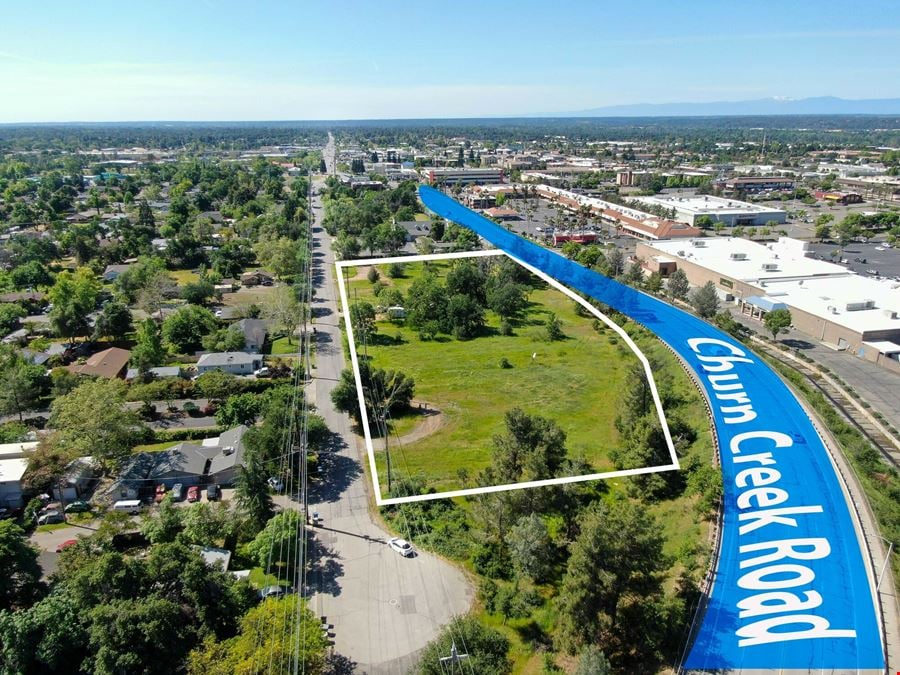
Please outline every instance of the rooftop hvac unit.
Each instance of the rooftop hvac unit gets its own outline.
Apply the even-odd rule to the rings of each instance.
[[[705,242],[701,240],[692,240],[691,244],[695,247],[705,247]]]
[[[874,300],[861,300],[863,301],[851,302],[847,302],[845,307],[846,311],[859,311],[871,309],[875,309],[875,304]]]
[[[738,252],[734,252],[730,254],[729,259],[737,261],[741,260],[745,260],[747,259],[747,255],[746,253]]]
[[[678,256],[683,257],[685,256],[685,251],[683,250],[679,250],[677,253]]]
[[[832,314],[838,314],[838,309],[834,306],[828,306],[826,310]]]
[[[224,455],[230,455],[234,453],[234,447],[232,446],[227,446],[223,448],[222,453]]]
[[[893,319],[897,319],[897,312],[893,310],[889,309],[885,309],[883,310],[883,314],[886,318]]]
[[[761,267],[765,271],[777,271],[778,269],[778,264],[776,263],[763,263]]]

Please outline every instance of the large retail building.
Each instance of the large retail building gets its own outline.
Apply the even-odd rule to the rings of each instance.
[[[806,242],[783,237],[776,242],[759,243],[736,237],[710,237],[684,240],[638,242],[636,253],[647,269],[668,276],[676,269],[683,269],[692,285],[699,286],[711,281],[723,299],[737,303],[745,314],[760,319],[771,309],[785,307],[791,311],[794,328],[837,349],[846,350],[900,373],[900,282],[861,276],[839,265],[809,257]]]

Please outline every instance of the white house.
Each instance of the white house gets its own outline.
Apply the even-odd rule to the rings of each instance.
[[[198,375],[215,370],[219,370],[236,375],[249,375],[262,366],[263,356],[259,354],[252,354],[244,352],[220,352],[203,354],[198,361],[197,365]]]

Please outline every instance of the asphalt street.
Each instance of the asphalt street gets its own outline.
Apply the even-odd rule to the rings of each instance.
[[[315,268],[313,313],[316,329],[317,368],[314,372],[314,401],[333,433],[332,448],[320,458],[324,479],[310,490],[310,510],[319,512],[323,526],[316,528],[310,544],[312,609],[333,626],[335,650],[356,664],[356,672],[373,674],[406,673],[416,662],[418,652],[430,642],[453,617],[467,613],[473,598],[473,588],[460,569],[429,553],[418,551],[414,557],[404,558],[386,546],[390,535],[373,520],[371,482],[364,469],[365,451],[361,439],[352,432],[349,416],[334,410],[329,397],[344,365],[331,241],[321,225],[322,210],[317,207],[313,233]]]

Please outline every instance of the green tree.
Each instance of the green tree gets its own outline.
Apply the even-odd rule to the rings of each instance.
[[[657,294],[661,292],[663,287],[663,279],[659,272],[653,272],[646,278],[645,288],[649,293]]]
[[[255,558],[260,567],[269,570],[280,578],[291,578],[298,555],[298,546],[302,545],[300,534],[303,525],[298,512],[292,509],[287,509],[269,519],[265,526],[247,546],[247,553]]]
[[[292,344],[292,338],[300,322],[302,309],[295,290],[288,286],[282,286],[275,289],[266,299],[261,309],[261,315],[267,322],[272,333],[278,335],[286,335],[288,339],[288,344]]]
[[[260,532],[274,513],[274,505],[270,495],[267,481],[270,475],[266,470],[263,460],[259,452],[249,447],[245,447],[244,456],[244,464],[238,471],[235,494],[237,503],[242,512],[247,516],[248,524],[252,532]],[[257,429],[250,429],[245,436],[245,446],[249,441],[246,436],[252,436],[259,433]]]
[[[126,304],[115,300],[106,303],[96,320],[94,328],[94,339],[106,337],[116,340],[121,340],[133,329],[131,312]]]
[[[687,298],[690,287],[687,277],[684,271],[680,269],[676,269],[669,277],[667,283],[667,288],[672,297],[681,300],[683,300]]]
[[[487,297],[487,304],[490,309],[503,319],[509,320],[519,315],[527,305],[527,300],[524,285],[513,283],[493,282],[488,286]]]
[[[221,328],[208,335],[203,338],[202,343],[204,349],[211,352],[217,352],[240,351],[245,348],[245,338],[242,332],[230,326],[229,327]]]
[[[185,284],[181,289],[180,295],[187,303],[197,305],[205,305],[214,294],[214,287],[212,283],[207,280],[202,279],[195,282]]]
[[[698,314],[704,318],[711,318],[715,316],[719,309],[719,300],[715,285],[710,280],[701,287],[695,290],[691,297],[691,302]]]
[[[86,654],[87,636],[84,617],[80,615],[77,606],[65,592],[57,592],[26,609],[13,612],[0,612],[0,675],[39,675],[43,673],[55,673],[70,672],[82,662]]]
[[[446,288],[432,275],[425,274],[414,280],[408,291],[406,301],[407,321],[412,328],[421,329],[431,322],[436,323],[442,331],[448,330],[447,323],[448,296]]]
[[[51,406],[50,426],[57,429],[59,445],[77,455],[91,455],[108,467],[114,462],[129,455],[132,447],[138,443],[143,434],[143,429],[136,412],[127,408],[125,404],[126,385],[120,380],[99,379],[86,381],[71,392],[56,399]]]
[[[0,610],[22,607],[30,603],[37,595],[40,589],[41,568],[38,562],[38,551],[31,546],[24,531],[12,520],[0,520],[0,568],[3,572],[0,576]]]
[[[447,272],[445,282],[449,296],[460,294],[468,296],[482,306],[486,306],[487,288],[487,278],[480,266],[470,260],[460,260]]]
[[[79,335],[88,334],[88,315],[95,309],[98,295],[101,287],[93,272],[88,267],[78,267],[75,272],[64,271],[59,274],[48,294],[53,306],[49,316],[51,324],[55,332],[62,337],[71,339]]]
[[[612,675],[613,671],[610,663],[598,646],[594,645],[588,645],[580,652],[578,663],[573,675]]]
[[[18,327],[20,319],[25,317],[28,313],[20,305],[11,303],[2,303],[0,306],[0,334],[5,335],[14,330]]]
[[[135,343],[132,349],[130,360],[131,364],[143,373],[154,367],[160,366],[165,357],[166,353],[162,343],[162,333],[158,324],[152,319],[148,317],[141,322],[137,327]]]
[[[561,322],[555,313],[551,313],[546,320],[544,325],[546,333],[547,339],[551,341],[556,341],[564,339],[565,336],[562,330],[562,326]]]
[[[153,544],[173,542],[182,530],[185,510],[175,505],[169,493],[163,500],[155,512],[147,511],[144,516],[141,523],[141,533]]]
[[[474,297],[460,293],[450,297],[447,309],[447,320],[451,331],[457,339],[469,339],[475,337],[483,328],[485,324],[484,310]]]
[[[0,414],[9,415],[18,415],[20,423],[23,419],[23,413],[36,407],[49,387],[49,382],[43,367],[28,362],[11,347],[3,344],[0,348]]]
[[[625,606],[649,601],[661,592],[661,572],[667,568],[668,562],[663,553],[664,538],[660,527],[653,516],[642,506],[629,500],[619,500],[608,505],[598,504],[585,511],[580,521],[581,532],[571,546],[571,553],[557,599],[558,616],[557,639],[563,648],[572,653],[585,644],[594,643],[608,630],[615,630],[619,614]]]
[[[376,315],[374,307],[369,303],[365,301],[356,301],[350,307],[351,324],[356,342],[367,342],[373,334],[377,332],[377,327],[375,321]]]
[[[695,221],[695,226],[703,230],[707,230],[712,228],[715,222],[711,216],[705,214],[698,217]]]
[[[214,315],[208,309],[194,305],[185,305],[164,320],[162,327],[162,334],[167,344],[179,353],[190,354],[202,347],[203,337],[217,329],[218,324]]]
[[[196,381],[196,390],[205,397],[213,400],[220,401],[225,399],[230,395],[237,392],[240,387],[238,378],[234,375],[216,369],[204,373],[199,376]]]
[[[524,480],[540,480],[554,477],[561,466],[566,456],[566,433],[553,421],[537,415],[529,415],[519,408],[514,408],[505,414],[506,434],[493,437],[492,466],[496,479],[503,483],[512,483]]]
[[[305,250],[302,246],[302,242],[298,240],[293,240],[287,237],[281,237],[274,239],[261,241],[254,246],[254,251],[261,265],[268,269],[280,279],[285,279],[300,274],[305,263]]]
[[[182,663],[196,638],[195,628],[186,623],[182,608],[173,601],[155,596],[125,600],[117,600],[95,607],[90,614],[91,625],[88,637],[91,671],[97,675],[118,675],[122,673],[142,673],[146,675],[167,675],[172,672],[173,665]]]
[[[459,653],[467,653],[468,657],[462,664],[464,672],[481,673],[490,673],[498,675],[506,675],[512,672],[512,663],[507,656],[509,649],[509,640],[497,630],[485,626],[472,616],[455,618],[422,652],[417,671],[421,675],[444,675],[447,671],[440,659],[449,655],[454,644]]]
[[[787,308],[773,310],[764,315],[763,322],[768,330],[772,335],[774,341],[779,334],[786,333],[792,322],[792,316]]]
[[[519,575],[528,577],[539,582],[543,580],[551,569],[553,556],[553,548],[545,521],[536,512],[524,516],[511,528],[507,541],[510,557],[516,570]]]
[[[220,643],[209,638],[189,655],[187,671],[190,675],[265,675],[271,672],[291,672],[296,662],[297,669],[309,675],[322,675],[325,670],[325,655],[328,647],[319,620],[308,607],[305,600],[295,594],[279,599],[269,598],[247,612],[241,621],[239,635]],[[284,640],[284,635],[293,636]]]
[[[225,427],[233,427],[239,425],[253,425],[261,412],[262,404],[258,395],[251,393],[244,393],[228,397],[224,404],[218,407],[215,414],[218,424]]]

